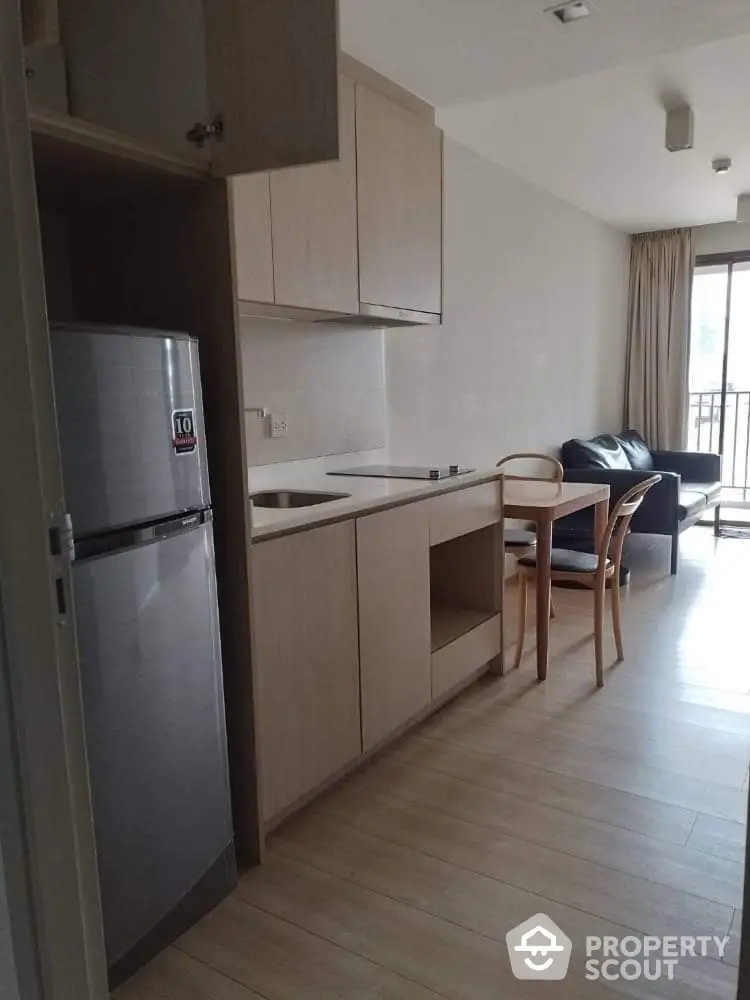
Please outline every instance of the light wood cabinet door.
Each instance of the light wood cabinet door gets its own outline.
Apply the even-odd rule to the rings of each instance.
[[[356,89],[357,158],[359,225],[360,299],[364,303],[436,313],[442,312],[442,132],[433,124],[359,83]]]
[[[205,29],[209,121],[219,114],[224,122],[220,140],[212,143],[211,155],[213,172],[224,176],[333,160],[339,156],[338,125],[338,0],[202,0]]]
[[[431,699],[431,660],[429,543],[427,518],[422,504],[409,504],[357,519],[357,553],[359,596],[360,654],[363,750],[367,751],[426,707]]]
[[[99,0],[59,0],[62,43],[66,65],[71,115],[193,158],[198,147],[187,138],[196,125],[210,128],[203,135],[202,155],[214,174],[222,177],[332,160],[338,158],[338,0],[130,0],[116,3]],[[26,17],[27,31],[32,30],[31,15]],[[35,0],[27,0],[25,6],[40,6]]]
[[[274,303],[274,283],[271,220],[270,179],[268,172],[237,177],[230,180],[230,211],[232,219],[234,250],[236,295],[240,300],[269,303]]]
[[[339,84],[340,118],[340,161],[273,172],[271,176],[271,210],[273,221],[273,252],[276,300],[277,304],[356,314],[359,310],[354,85],[352,80],[342,77]]]
[[[254,663],[257,689],[257,714],[263,819],[268,822],[356,758],[361,752],[356,586],[355,522],[347,521],[255,544],[252,550]]]

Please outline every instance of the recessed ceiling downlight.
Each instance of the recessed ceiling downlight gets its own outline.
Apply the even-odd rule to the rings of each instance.
[[[564,26],[580,20],[588,16],[592,13],[592,9],[591,4],[583,2],[583,0],[572,0],[570,2],[551,8],[547,11],[559,20]]]

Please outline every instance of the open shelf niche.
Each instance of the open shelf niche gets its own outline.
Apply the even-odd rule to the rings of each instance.
[[[437,697],[500,655],[502,647],[502,587],[504,567],[502,548],[502,524],[496,524],[430,547],[431,630],[433,697]]]

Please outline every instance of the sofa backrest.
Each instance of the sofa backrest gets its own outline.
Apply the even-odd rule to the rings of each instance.
[[[585,469],[589,468],[612,469],[640,469],[648,470],[653,469],[653,461],[648,447],[636,431],[627,431],[620,435],[608,434],[599,435],[591,439],[570,439],[563,444],[561,451],[563,465],[567,469]]]
[[[628,430],[616,436],[630,463],[632,469],[649,471],[654,469],[654,462],[650,451],[647,445],[639,433],[633,430]]]

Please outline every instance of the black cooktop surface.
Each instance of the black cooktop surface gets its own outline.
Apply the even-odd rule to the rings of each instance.
[[[458,466],[436,467],[377,465],[370,465],[350,469],[330,471],[329,475],[422,480],[428,480],[437,481],[473,472],[475,470]]]

